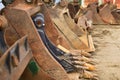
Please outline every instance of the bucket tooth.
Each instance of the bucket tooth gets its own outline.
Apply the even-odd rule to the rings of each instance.
[[[70,53],[74,55],[79,55],[87,57],[89,57],[93,56],[89,53],[82,50],[70,50]]]
[[[93,72],[85,71],[84,69],[83,73],[82,78],[88,79],[92,79],[95,80],[93,79],[98,80],[97,78],[97,74],[91,73]]]
[[[86,70],[93,71],[95,70],[95,66],[84,62],[76,61],[74,61],[71,63],[77,66],[80,66],[85,67]]]

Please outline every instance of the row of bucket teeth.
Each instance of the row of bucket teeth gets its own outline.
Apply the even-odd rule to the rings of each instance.
[[[80,72],[83,71],[83,72],[79,74],[82,75],[78,78],[86,78],[84,79],[88,78],[86,79],[91,79],[95,80],[93,79],[97,80],[97,74],[96,74],[93,72],[97,70],[96,69],[95,64],[96,64],[92,59],[90,55],[90,52],[89,54],[88,52],[89,56],[87,56],[87,57],[83,55],[83,53],[80,55],[76,55],[70,54],[72,55],[69,54],[68,56],[68,54],[64,56],[64,60],[65,60],[74,65],[79,73],[80,70]]]
[[[58,47],[60,48],[64,50],[66,50],[66,52],[70,52],[68,53],[67,53],[60,57],[60,58],[65,60],[71,64],[74,65],[77,70],[76,70],[79,74],[80,72],[80,74],[79,78],[82,79],[83,78],[87,79],[98,80],[97,74],[93,73],[96,71],[96,67],[95,66],[96,62],[93,60],[92,59],[92,54],[84,51],[82,50],[75,50],[67,51],[69,50],[64,49],[64,47],[61,48],[62,47]]]

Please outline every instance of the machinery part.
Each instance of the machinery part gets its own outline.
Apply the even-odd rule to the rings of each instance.
[[[29,5],[29,7],[27,4],[23,3],[17,3],[20,5],[17,5],[10,7],[5,8],[5,12],[4,13],[9,22],[9,23],[11,26],[12,27],[16,30],[17,34],[21,37],[25,35],[28,35],[28,40],[33,53],[34,57],[38,64],[43,70],[44,71],[48,73],[49,75],[50,76],[56,80],[71,80],[68,77],[68,76],[64,70],[61,66],[51,55],[46,47],[43,43],[41,38],[38,33],[36,28],[35,25],[32,20],[31,17],[37,13],[41,11],[40,10],[41,7],[37,5],[31,5],[33,6]],[[16,66],[18,61],[16,59],[13,59],[17,61],[14,62]],[[38,20],[39,25],[42,25],[39,22]],[[9,58],[8,58],[9,60],[11,59]],[[16,22],[17,20],[17,24]],[[64,63],[64,60],[63,61]]]
[[[69,3],[68,5],[68,9],[71,17],[73,20],[77,12],[75,9],[75,8],[72,3]]]
[[[76,35],[80,37],[81,36],[84,34],[85,34],[85,32],[82,28],[82,27],[77,25],[72,19],[67,12],[63,14],[65,20],[69,27]]]
[[[8,27],[6,27],[4,31],[4,38],[5,42],[8,47],[12,46],[16,41],[20,38],[16,31],[10,26]],[[11,35],[12,35],[12,36],[11,37]]]
[[[56,80],[52,78],[41,68],[36,72],[34,73],[38,73],[33,75],[31,71],[29,70],[27,65],[30,61],[32,59],[33,62],[33,59],[31,58],[33,58],[31,51],[29,48],[28,42],[26,38],[27,37],[23,37],[23,38],[19,40],[13,45],[11,46],[14,47],[10,50],[10,54],[9,52],[6,59],[6,63],[4,64],[7,64],[3,67],[5,68],[5,70],[2,68],[3,66],[0,66],[0,79],[4,80],[8,79],[12,80],[16,79],[15,80],[21,79],[19,80],[36,80],[40,78],[42,79],[40,80]],[[36,71],[35,70],[37,69],[33,69],[36,67],[32,66],[31,65],[32,70]],[[7,55],[5,54],[1,57],[0,61],[3,60],[4,55]],[[2,73],[1,70],[1,69],[3,69]],[[23,52],[27,51],[26,52],[26,53]],[[5,75],[5,77],[2,76]],[[23,39],[24,38],[26,39]]]
[[[73,22],[72,18],[69,15],[68,13],[64,13],[63,16],[65,20],[69,27],[79,38],[83,43],[85,43],[85,45],[89,46],[89,49],[88,50],[89,52],[95,51],[95,49],[91,35],[88,35],[88,33],[87,30],[82,28],[82,26],[80,26],[81,24],[85,24],[84,22],[84,19],[81,19],[81,24],[79,23],[80,25],[79,25],[74,22]],[[91,28],[91,26],[88,23],[86,23],[87,24],[87,26],[85,26],[86,28]],[[89,20],[87,22],[92,20]],[[79,22],[79,21],[78,21]],[[85,30],[85,31],[84,31]]]
[[[108,4],[104,5],[104,6],[100,11],[100,13],[99,13],[102,19],[105,23],[112,24],[117,24],[117,23],[115,19],[111,13],[110,4]]]
[[[85,71],[84,69],[83,73],[82,78],[95,80],[98,80],[98,77],[97,79],[98,75],[88,71]]]
[[[50,40],[52,42],[57,46],[57,45],[61,45],[66,48],[69,49],[71,49],[72,48],[69,43],[68,41],[62,33],[56,28],[54,23],[53,22],[50,15],[49,10],[52,11],[50,9],[46,9],[48,8],[44,5],[46,4],[42,5],[42,8],[41,13],[44,14],[45,24],[45,31],[47,35],[47,36]],[[55,13],[54,11],[53,14]]]
[[[76,70],[76,68],[71,64],[64,60],[60,60],[59,56],[62,56],[66,53],[56,47],[50,42],[45,33],[44,28],[44,24],[45,26],[44,22],[44,18],[42,14],[39,13],[37,14],[33,17],[33,20],[40,35],[43,42],[51,54],[63,67],[67,72],[71,72]],[[39,22],[39,23],[38,24],[38,22]],[[39,24],[40,23],[42,24]]]
[[[32,54],[31,49],[30,49],[27,41],[27,37],[26,36],[20,39],[21,40],[16,41],[14,45],[13,45],[1,56],[0,61],[0,79],[5,80],[18,80],[22,74],[28,63],[31,59],[33,57]]]
[[[40,12],[41,8],[41,7],[36,4],[32,5],[31,5],[17,1],[20,3],[16,3],[16,5],[15,6],[11,4],[12,6],[13,7],[9,7],[5,8],[4,13],[8,21],[11,26],[12,27],[16,30],[17,34],[21,37],[25,35],[28,35],[28,40],[33,53],[35,59],[39,66],[41,66],[42,69],[47,73],[54,79],[59,80],[69,80],[69,78],[67,74],[63,68],[51,55],[44,44],[43,43],[41,38],[38,33],[36,27],[35,29],[35,24],[33,24],[33,22],[31,18],[31,16],[36,14],[36,13]],[[21,4],[22,5],[17,5],[17,4]],[[27,6],[29,7],[24,7]],[[18,21],[17,23],[15,22]],[[19,17],[20,16],[22,17]]]
[[[63,15],[62,16],[59,10],[59,13],[57,13],[58,12],[55,8],[54,10],[50,10],[52,11],[56,12],[55,11],[57,12],[53,14],[52,13],[51,11],[52,20],[54,21],[54,22],[56,26],[66,38],[69,42],[69,43],[71,46],[72,47],[75,49],[87,51],[85,52],[91,52],[95,50],[93,45],[91,48],[89,45],[89,41],[91,45],[92,39],[91,41],[87,40],[89,39],[87,34],[84,35],[86,35],[85,38],[80,39],[77,34],[76,34],[71,30],[66,22],[66,21]],[[87,46],[86,44],[87,41]],[[85,41],[86,39],[86,43]],[[62,13],[62,10],[61,11]]]
[[[99,6],[97,5],[99,4],[93,3],[92,3],[88,5],[88,9],[87,13],[88,17],[87,15],[88,18],[90,14],[95,14],[94,15],[93,17],[92,15],[93,24],[119,24],[119,17],[118,19],[119,15],[113,11],[112,10],[116,9],[116,6],[110,3],[106,3]],[[117,18],[115,17],[118,16]],[[90,12],[91,10],[91,13]]]
[[[78,63],[82,64],[81,63],[78,59],[78,61],[74,59],[69,57],[69,56],[73,56],[70,54],[68,54],[68,56],[67,60],[66,58],[65,60],[65,54],[67,58],[67,56],[66,53],[61,50],[52,44],[47,37],[44,30],[44,24],[45,26],[44,22],[44,18],[42,14],[40,13],[36,14],[33,18],[33,21],[35,24],[38,31],[43,42],[51,54],[63,67],[67,72],[72,72],[77,70],[77,68],[73,65]],[[59,57],[63,56],[64,58],[63,59]],[[68,58],[69,59],[69,61],[67,61]],[[40,23],[42,24],[39,24]]]
[[[56,25],[57,28],[62,32],[69,42],[71,46],[75,49],[80,49],[81,50],[87,46],[85,45],[83,45],[85,44],[81,42],[80,39],[78,39],[76,34],[72,32],[64,20],[63,21],[64,18],[59,17],[59,19],[54,17],[51,13],[52,17],[52,19]],[[57,13],[56,12],[56,14],[57,14]],[[62,24],[61,25],[61,23],[62,23]],[[70,34],[72,35],[69,35]]]
[[[88,19],[90,18],[88,17],[92,17],[93,24],[107,24],[105,23],[104,22],[101,18],[99,14],[100,11],[100,7],[98,7],[98,3],[94,2],[95,3],[90,3],[87,8],[89,9],[87,10],[86,14],[84,14]],[[95,16],[92,15],[93,13],[94,15]],[[92,16],[90,16],[90,15],[91,15]]]
[[[54,79],[47,74],[37,63],[33,58],[32,61],[31,59],[32,65],[30,62],[29,64],[24,71],[21,77],[20,76],[20,80],[40,80],[38,79],[43,80],[56,80]],[[37,71],[36,67],[40,68],[39,69],[36,73],[36,69]],[[31,72],[32,69],[33,72]],[[34,60],[34,64],[33,62]],[[31,64],[31,66],[29,65]],[[30,69],[31,68],[31,71]]]

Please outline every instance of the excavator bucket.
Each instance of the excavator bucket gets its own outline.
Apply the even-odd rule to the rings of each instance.
[[[31,61],[32,60],[33,62],[33,55],[31,50],[28,44],[27,37],[28,36],[26,36],[22,37],[21,39],[19,39],[12,45],[8,49],[0,58],[0,68],[2,71],[0,73],[0,79],[5,80],[19,80],[17,79],[24,80],[38,80],[39,78],[39,77],[43,80],[54,80],[54,79],[50,77],[47,73],[40,68],[40,70],[36,70],[36,74],[34,75],[33,75],[28,66],[28,65]],[[34,66],[34,64],[32,67],[33,70]]]
[[[62,15],[64,16],[62,17],[66,20],[65,21],[70,29],[78,36],[80,37],[81,36],[86,33],[83,29],[82,27],[78,26],[70,16],[68,11],[66,10],[65,10]]]
[[[83,20],[82,19],[84,15],[87,19],[91,19],[93,22],[93,24],[119,24],[119,14],[117,13],[115,5],[114,5],[110,3],[106,3],[99,6],[98,5],[95,1],[94,3],[90,3],[87,7],[85,13],[83,13],[83,15],[78,17],[82,18],[79,20]],[[81,13],[77,14],[77,17],[79,14]],[[95,15],[92,15],[93,14]]]
[[[92,24],[106,24],[102,19],[99,14],[99,7],[97,3],[96,2],[92,2],[94,3],[90,3],[86,8],[80,8],[78,12],[77,13],[74,18],[76,23],[77,23],[79,19],[81,22],[82,23],[78,23],[83,27],[87,25],[84,24],[84,16],[87,20],[91,20],[92,22]],[[71,10],[71,12],[72,12],[72,11]]]
[[[47,15],[44,15],[45,19],[45,24],[46,22],[45,29],[46,34],[50,40],[51,41],[57,46],[58,45],[60,45],[64,47],[69,50],[71,50],[72,49],[70,43],[68,43],[67,38],[66,40],[64,34],[60,34],[63,32],[60,33],[60,30],[56,28],[53,22],[52,21],[50,16],[49,11],[53,14],[53,17],[57,17],[55,16],[58,14],[54,13],[56,11],[52,11],[50,7],[48,12],[47,8],[44,6],[44,8],[42,8],[42,13]],[[77,26],[69,16],[69,12],[65,10],[64,10],[62,14],[64,19],[65,19],[65,21],[69,27],[69,29],[71,29],[77,36],[82,37],[80,36],[86,34],[86,33],[82,28],[82,27]],[[87,42],[85,43],[89,43],[88,42],[86,39]],[[59,43],[57,43],[58,40]],[[93,51],[95,50],[93,49],[92,49]],[[59,38],[60,35],[60,40]],[[61,22],[60,24],[62,24]],[[85,37],[87,38],[87,36]],[[92,38],[91,39],[92,41]]]
[[[84,31],[82,27],[77,25],[73,20],[72,18],[71,20],[71,16],[70,18],[68,11],[67,13],[63,13],[64,18],[69,27],[79,38],[84,44],[85,42],[85,46],[86,45],[89,47],[88,52],[91,51],[95,51],[95,49],[91,35],[90,35],[85,31]]]
[[[100,11],[99,10],[98,4],[95,2],[94,3],[90,3],[87,8],[87,11],[85,15],[89,20],[89,16],[90,17],[92,18],[93,24],[106,24],[104,22],[99,14]],[[91,16],[91,14],[92,14],[92,15]],[[94,15],[93,16],[93,14],[94,14]]]
[[[66,38],[64,36],[55,26],[55,25],[51,19],[49,12],[46,6],[44,5],[43,4],[41,12],[44,16],[45,22],[45,32],[47,36],[50,40],[52,43],[53,41],[53,45],[54,43],[57,47],[57,45],[61,45],[66,48],[69,49],[71,49],[71,47],[68,42]]]
[[[115,19],[111,13],[111,11],[110,4],[105,4],[103,8],[101,8],[99,13],[102,19],[105,23],[112,24],[117,24],[117,23]]]
[[[33,56],[30,48],[29,47],[26,36],[24,37],[23,37],[17,41],[9,48],[8,49],[0,58],[0,70],[1,68],[0,75],[0,79],[5,80],[18,80],[24,71],[24,70],[28,64],[30,60],[31,60]]]
[[[20,80],[56,80],[54,79],[50,76],[49,77],[48,73],[46,73],[40,66],[39,67],[37,63],[33,58],[29,63],[27,67],[25,69],[23,73],[20,78]]]
[[[66,73],[62,66],[57,62],[49,52],[45,45],[44,45],[42,40],[38,32],[32,19],[32,16],[35,15],[36,15],[36,13],[40,12],[41,8],[41,6],[40,5],[36,5],[34,0],[33,3],[30,4],[26,2],[22,1],[17,1],[17,0],[12,4],[9,6],[11,7],[5,8],[4,13],[8,21],[10,26],[14,28],[19,36],[20,37],[25,36],[23,35],[28,35],[28,42],[30,46],[34,57],[39,66],[54,79],[59,80],[69,80],[69,78]]]
[[[93,47],[92,49],[91,47],[90,49],[89,42],[88,38],[84,31],[74,23],[72,19],[70,17],[68,13],[68,12],[60,10],[59,8],[59,10],[55,9],[51,10],[50,11],[52,18],[52,19],[56,26],[67,39],[68,40],[70,45],[75,49],[82,50],[84,50],[88,52],[94,51]],[[55,11],[59,13],[55,13],[53,14],[54,10]],[[81,36],[84,34],[86,35],[86,37]],[[77,28],[77,32],[76,30]]]

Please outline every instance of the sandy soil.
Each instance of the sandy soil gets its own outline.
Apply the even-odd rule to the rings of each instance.
[[[99,80],[120,80],[120,26],[116,25],[94,25],[94,29],[92,33],[93,37],[93,39],[96,49],[94,57],[94,59],[97,63],[96,65],[97,69],[96,73],[98,74],[99,78]]]

